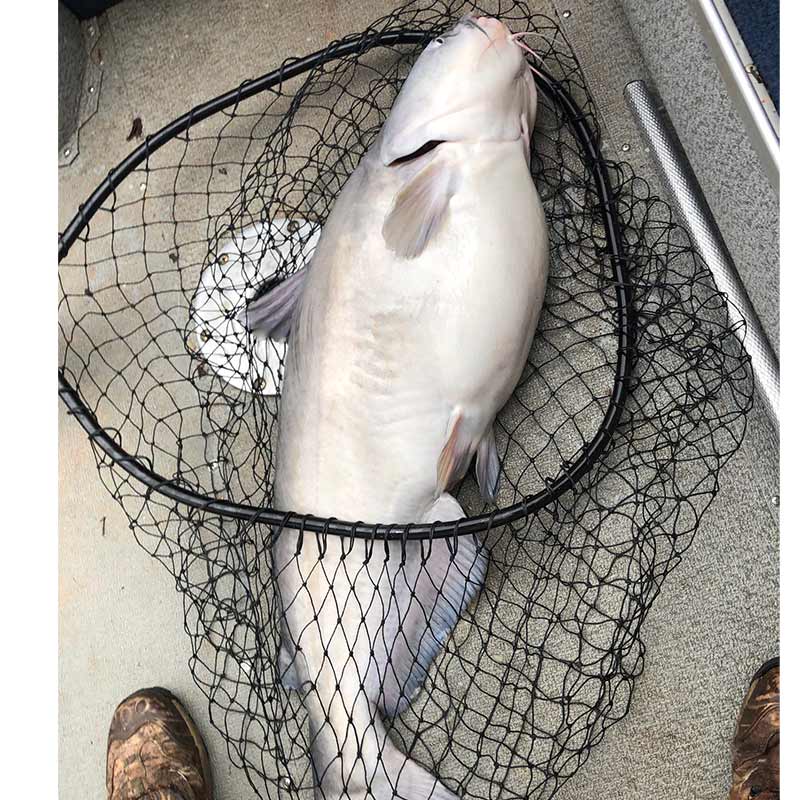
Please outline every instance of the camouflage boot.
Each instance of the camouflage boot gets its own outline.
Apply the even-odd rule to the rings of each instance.
[[[206,748],[192,719],[177,699],[167,689],[151,688],[137,691],[121,702],[114,713],[108,736],[106,781],[108,800],[212,800],[212,785]]]
[[[775,658],[765,663],[753,678],[739,714],[732,747],[733,771],[730,800],[743,800],[757,797],[761,800],[779,800],[779,735],[780,729],[779,700],[780,694],[779,671],[779,660]]]

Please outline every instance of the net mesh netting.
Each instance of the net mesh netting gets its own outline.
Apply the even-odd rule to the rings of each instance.
[[[748,360],[728,320],[725,300],[670,210],[626,164],[607,163],[636,323],[623,409],[604,451],[573,485],[510,524],[497,525],[493,513],[545,492],[580,458],[602,424],[618,381],[619,300],[592,166],[562,106],[542,92],[530,167],[550,225],[551,265],[544,310],[522,380],[495,424],[502,469],[497,506],[485,505],[470,474],[455,493],[469,517],[483,519],[479,533],[420,542],[375,535],[368,538],[272,526],[177,501],[131,476],[128,463],[95,447],[101,478],[123,506],[138,542],[169,569],[183,597],[193,676],[208,696],[211,719],[259,796],[322,794],[387,797],[386,780],[402,797],[429,772],[461,798],[548,798],[578,769],[609,726],[626,715],[635,678],[643,669],[642,623],[667,574],[679,563],[718,487],[720,468],[740,444],[753,390]],[[468,11],[499,17],[514,31],[531,30],[542,68],[573,98],[588,129],[598,131],[595,111],[578,63],[554,21],[505,0],[496,4],[412,3],[358,35],[353,53],[309,60],[300,73],[192,123],[116,178],[113,190],[90,215],[60,263],[61,372],[94,420],[129,454],[168,483],[206,497],[261,508],[272,503],[283,346],[252,342],[234,323],[242,302],[305,265],[338,192],[379,131],[422,44],[393,43],[385,34],[400,29],[439,34]],[[447,593],[440,564],[477,592]],[[420,685],[403,681],[410,665],[425,672]],[[424,621],[416,635],[403,625],[415,615]],[[283,635],[304,657],[280,650]]]

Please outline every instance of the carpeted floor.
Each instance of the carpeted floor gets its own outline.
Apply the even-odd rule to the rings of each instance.
[[[778,647],[778,513],[771,499],[778,491],[777,441],[759,404],[751,413],[745,443],[720,478],[720,493],[680,567],[670,576],[646,623],[647,662],[627,718],[612,729],[590,759],[560,794],[560,798],[613,798],[617,800],[672,800],[675,796],[716,799],[725,795],[729,768],[728,744],[738,705],[751,672]],[[222,739],[207,725],[204,695],[192,684],[187,665],[190,644],[182,629],[182,603],[165,571],[134,543],[125,517],[100,484],[84,432],[60,410],[60,795],[63,800],[103,797],[106,729],[115,704],[133,689],[159,683],[182,695],[206,736],[216,779],[216,800],[253,797],[244,775],[231,766]],[[211,1],[199,5],[188,0],[123,0],[101,19],[103,71],[99,110],[81,132],[79,157],[60,173],[60,222],[62,227],[93,188],[132,147],[126,140],[133,118],[140,115],[148,134],[193,105],[274,67],[287,56],[319,48],[331,38],[362,28],[394,4],[389,0],[370,0],[366,3]],[[626,82],[653,75],[768,328],[777,343],[777,234],[774,197],[759,173],[690,17],[653,0],[578,0],[568,3],[531,0],[531,5],[553,15],[573,12],[561,22],[580,59],[602,114],[607,149],[630,148],[626,155],[639,173],[658,186],[621,94]],[[692,86],[683,79],[681,59],[692,64]],[[710,127],[720,132],[714,146],[708,138]]]

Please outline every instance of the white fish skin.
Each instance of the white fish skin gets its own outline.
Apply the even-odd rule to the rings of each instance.
[[[495,20],[469,18],[427,48],[414,66],[381,134],[340,193],[321,236],[293,317],[281,405],[275,507],[342,519],[403,523],[458,518],[463,512],[445,490],[465,469],[519,380],[534,335],[544,295],[548,265],[548,238],[543,210],[528,171],[528,132],[533,126],[537,98],[532,78],[507,28]],[[364,543],[306,534],[298,557],[298,533],[285,529],[276,539],[273,568],[284,610],[280,663],[283,685],[301,690],[308,713],[318,798],[450,800],[456,796],[403,753],[388,739],[382,718],[403,709],[450,630],[483,581],[487,557],[477,542],[463,538],[454,557],[445,541],[408,545],[403,565],[400,544],[377,542],[370,557]],[[396,164],[430,141],[444,142],[419,157]]]

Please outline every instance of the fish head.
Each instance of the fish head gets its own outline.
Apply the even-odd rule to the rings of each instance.
[[[521,47],[505,24],[495,18],[466,15],[452,28],[431,41],[419,56],[397,97],[384,127],[380,149],[381,162],[386,166],[440,142],[511,141],[532,130],[535,119],[537,100],[536,86]]]

